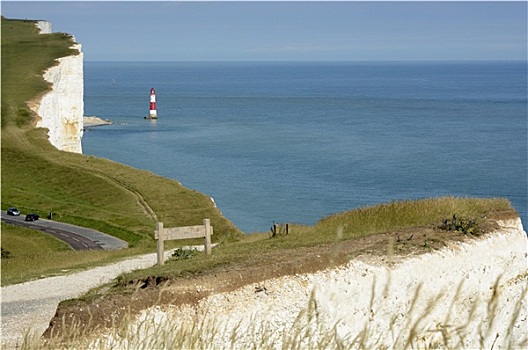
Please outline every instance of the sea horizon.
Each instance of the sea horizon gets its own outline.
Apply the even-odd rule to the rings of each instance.
[[[127,63],[371,63],[375,64],[380,63],[499,63],[503,62],[520,63],[525,63],[528,61],[521,59],[448,59],[433,59],[427,60],[419,59],[413,60],[409,59],[401,60],[324,60],[204,60],[151,60],[136,60],[132,59],[128,60],[107,60],[109,59],[93,60],[85,59],[84,63],[118,63],[122,62]]]
[[[418,62],[282,61],[154,61],[87,61],[85,67],[85,114],[112,120],[116,124],[88,132],[83,139],[84,153],[108,158],[179,181],[185,186],[211,196],[225,216],[245,232],[266,231],[273,222],[311,224],[328,215],[361,207],[394,201],[451,195],[466,197],[502,197],[510,199],[526,223],[526,66],[523,61],[503,61],[422,61]],[[148,90],[155,86],[158,97],[158,120],[152,123],[142,119],[147,114]]]

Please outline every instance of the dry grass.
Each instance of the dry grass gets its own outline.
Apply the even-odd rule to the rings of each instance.
[[[390,203],[367,207],[332,215],[321,220],[316,224],[315,229],[319,234],[323,234],[336,231],[338,227],[343,227],[343,238],[345,239],[395,230],[403,228],[429,226],[440,222],[444,219],[450,219],[455,213],[460,217],[472,218],[478,221],[504,211],[512,211],[511,203],[505,199],[461,198],[446,196],[447,197],[430,198],[419,200],[395,201]]]
[[[93,349],[293,349],[363,349],[367,348],[428,349],[455,349],[472,347],[521,349],[528,346],[526,337],[513,336],[508,330],[519,326],[520,311],[526,308],[527,285],[523,286],[519,299],[506,301],[498,281],[485,300],[475,300],[468,314],[467,322],[455,323],[457,309],[456,304],[460,302],[462,282],[450,302],[444,304],[442,291],[436,296],[423,295],[420,285],[416,288],[403,323],[398,321],[402,315],[393,315],[386,333],[382,334],[371,328],[369,323],[364,324],[356,334],[342,334],[339,330],[339,321],[329,324],[322,314],[313,292],[306,306],[299,311],[294,322],[278,327],[256,319],[243,325],[242,321],[224,319],[193,316],[194,311],[190,308],[188,317],[182,319],[154,309],[137,317],[128,316],[110,330],[104,329],[94,332],[78,325],[70,328],[69,332],[53,336],[45,340],[30,336],[26,337],[22,349],[45,349],[68,348]],[[433,325],[424,321],[432,310],[444,306],[444,320]],[[499,306],[509,312],[508,324],[496,325]],[[369,309],[377,308],[384,295],[376,295],[374,284]],[[427,306],[423,308],[416,306],[425,302]]]

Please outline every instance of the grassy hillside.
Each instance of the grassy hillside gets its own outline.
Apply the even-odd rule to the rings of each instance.
[[[479,229],[485,229],[485,218],[498,213],[516,216],[508,200],[498,199],[465,199],[449,197],[389,203],[332,215],[311,226],[293,226],[289,235],[280,235],[274,239],[268,239],[268,234],[244,236],[230,221],[225,218],[206,195],[185,188],[175,181],[104,159],[58,151],[47,141],[47,130],[34,127],[35,118],[26,105],[50,88],[42,78],[42,72],[54,63],[57,57],[74,53],[69,48],[72,43],[70,36],[62,34],[38,35],[33,22],[2,19],[2,84],[1,209],[16,205],[24,213],[32,211],[44,216],[53,208],[54,219],[96,229],[128,241],[132,248],[122,253],[113,252],[72,254],[58,250],[53,254],[63,256],[65,261],[58,261],[43,270],[31,270],[34,262],[26,263],[21,258],[19,239],[14,243],[13,237],[19,235],[19,229],[9,225],[2,225],[2,232],[11,239],[1,245],[12,245],[17,252],[5,266],[13,271],[2,270],[2,278],[11,272],[12,279],[1,281],[8,283],[52,272],[59,266],[64,270],[102,262],[128,254],[154,250],[153,233],[156,221],[162,221],[166,227],[200,224],[204,218],[210,218],[214,229],[213,242],[233,243],[219,246],[211,257],[199,255],[187,260],[178,259],[163,266],[123,276],[120,284],[127,285],[130,281],[147,280],[153,276],[166,280],[194,275],[251,269],[245,281],[237,271],[236,284],[285,273],[324,268],[327,264],[345,261],[352,256],[346,249],[334,249],[335,244],[383,234],[392,234],[395,239],[415,228],[431,231],[417,239],[398,242],[401,253],[410,249],[435,249],[441,247],[444,240],[461,238],[461,233],[442,232],[435,229],[445,220],[456,214],[480,225]],[[384,252],[387,245],[385,236],[363,245]],[[305,254],[307,249],[326,251],[327,260],[321,261]],[[350,242],[350,252],[361,246]],[[32,236],[23,234],[20,239],[34,240]],[[311,259],[310,264],[303,261],[307,257]]]
[[[163,221],[166,227],[200,224],[204,218],[210,218],[215,230],[213,241],[237,239],[243,234],[215,208],[209,197],[181,186],[178,182],[107,160],[57,150],[47,141],[47,130],[34,127],[36,117],[28,107],[28,103],[35,100],[49,89],[49,84],[43,80],[42,73],[55,63],[56,58],[76,53],[69,48],[72,44],[71,37],[63,33],[39,35],[33,21],[2,19],[2,143],[1,148],[2,180],[1,209],[16,205],[24,213],[31,211],[45,216],[53,208],[54,220],[62,221],[97,229],[128,241],[131,246],[154,247],[153,233],[156,221]]]
[[[71,37],[64,34],[38,35],[33,22],[2,19],[2,79],[1,210],[17,205],[23,213],[31,211],[44,215],[53,208],[54,219],[96,229],[127,240],[132,248],[118,251],[74,252],[60,242],[40,232],[2,224],[2,285],[16,283],[46,275],[90,267],[140,252],[154,251],[153,231],[156,221],[163,221],[166,227],[200,224],[204,218],[210,218],[214,229],[213,241],[223,243],[216,247],[210,256],[196,252],[175,254],[165,265],[121,275],[115,283],[92,291],[81,299],[63,302],[59,307],[50,332],[75,334],[75,339],[79,339],[78,328],[90,333],[96,327],[114,327],[119,320],[153,305],[193,303],[213,292],[227,291],[278,276],[308,273],[343,264],[359,256],[376,256],[381,260],[408,256],[446,247],[449,242],[475,239],[496,228],[493,219],[510,219],[518,216],[507,199],[475,199],[447,197],[388,203],[331,215],[312,226],[292,225],[288,234],[280,234],[272,238],[267,234],[244,235],[220,213],[207,196],[185,188],[175,181],[104,159],[58,151],[47,141],[47,130],[35,128],[35,117],[27,106],[50,88],[42,78],[42,72],[52,65],[57,57],[73,54]],[[59,347],[63,347],[71,341],[66,337]],[[172,288],[162,289],[165,283]],[[32,348],[25,343],[22,348]]]
[[[30,114],[27,109],[26,102],[33,99],[38,95],[43,93],[50,85],[41,78],[42,73],[48,68],[53,65],[56,58],[72,54],[76,51],[69,48],[72,42],[70,36],[60,33],[39,36],[34,21],[16,20],[8,20],[2,17],[2,104],[1,115],[2,128],[12,125],[20,126],[30,124],[32,120]]]

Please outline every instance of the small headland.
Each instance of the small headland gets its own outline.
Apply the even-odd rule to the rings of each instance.
[[[103,119],[96,116],[84,116],[83,119],[83,130],[85,131],[90,129],[90,128],[113,124],[110,120],[106,119]]]

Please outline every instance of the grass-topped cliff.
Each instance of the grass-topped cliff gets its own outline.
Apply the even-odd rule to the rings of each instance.
[[[178,182],[107,160],[73,153],[59,151],[48,142],[47,129],[34,128],[37,116],[28,107],[28,103],[35,103],[51,87],[42,77],[43,72],[55,63],[57,58],[77,53],[69,47],[73,44],[71,36],[59,33],[39,35],[34,21],[12,20],[2,17],[2,74],[1,109],[2,113],[1,146],[1,210],[14,206],[18,207],[23,213],[34,212],[44,217],[52,209],[54,214],[53,219],[96,229],[128,241],[136,252],[154,249],[153,232],[157,221],[163,221],[166,227],[202,224],[203,218],[210,218],[214,229],[213,242],[239,238],[242,234],[231,222],[224,217],[207,196],[181,186]],[[10,233],[15,235],[21,229],[7,225],[2,225],[3,248],[10,244]]]
[[[178,182],[107,160],[73,153],[58,151],[47,141],[47,130],[34,127],[35,116],[28,107],[28,103],[37,101],[50,87],[42,78],[42,73],[60,57],[77,53],[69,48],[73,44],[71,36],[59,33],[39,35],[34,22],[2,18],[2,204],[2,210],[15,205],[24,212],[35,212],[44,216],[53,208],[54,219],[96,229],[128,241],[132,248],[124,252],[85,252],[66,257],[66,262],[52,262],[55,267],[66,268],[100,262],[113,256],[154,250],[153,232],[156,221],[162,221],[168,227],[200,224],[204,218],[210,218],[214,229],[213,242],[238,242],[219,249],[212,259],[195,259],[191,265],[180,261],[179,265],[130,276],[130,280],[142,280],[153,274],[167,278],[199,273],[215,267],[242,263],[247,259],[273,260],[291,251],[388,232],[405,232],[412,228],[435,227],[455,214],[482,225],[482,218],[494,212],[514,212],[509,202],[501,199],[458,199],[450,197],[418,201],[407,201],[360,209],[330,216],[311,227],[295,226],[288,238],[278,237],[272,240],[262,240],[266,235],[243,238],[242,233],[216,209],[208,196],[182,187]],[[22,229],[3,224],[3,247],[8,246]],[[20,270],[13,273],[18,279],[31,278],[31,272],[24,276],[26,268],[23,264]],[[16,259],[16,255],[4,264],[3,280]],[[52,265],[33,274],[41,275],[54,269]],[[419,243],[430,248],[436,246],[433,240]],[[80,260],[79,255],[89,258]]]
[[[104,159],[59,151],[48,142],[46,129],[34,128],[36,117],[28,107],[28,103],[35,103],[50,87],[42,78],[42,73],[60,57],[73,54],[71,37],[64,34],[39,35],[33,21],[2,19],[2,138],[1,153],[2,177],[1,210],[15,205],[24,212],[35,212],[44,216],[53,208],[54,219],[96,229],[128,241],[131,248],[120,251],[74,252],[43,233],[2,224],[2,247],[10,253],[2,256],[2,284],[15,283],[42,276],[108,262],[124,256],[154,250],[153,232],[156,221],[162,221],[166,227],[200,224],[204,218],[210,218],[214,229],[213,242],[221,242],[209,257],[202,253],[180,251],[165,265],[122,275],[114,284],[92,292],[81,299],[62,303],[52,324],[54,333],[75,324],[86,332],[98,326],[112,326],[115,320],[150,306],[163,303],[193,303],[211,293],[233,290],[241,286],[280,276],[308,273],[343,264],[355,258],[367,256],[399,258],[443,248],[451,241],[473,240],[497,227],[493,219],[508,219],[518,217],[508,200],[447,197],[387,203],[340,213],[324,218],[312,226],[291,225],[287,235],[283,231],[273,237],[267,233],[244,235],[217,209],[206,195],[185,188],[175,181]],[[170,290],[161,292],[164,285],[173,286]],[[109,320],[109,313],[117,318]]]

